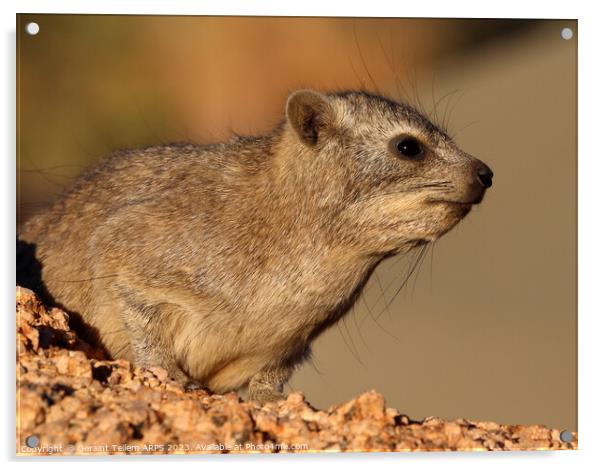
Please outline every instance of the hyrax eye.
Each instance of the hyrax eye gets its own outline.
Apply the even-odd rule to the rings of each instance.
[[[417,158],[423,155],[423,147],[415,138],[411,137],[403,137],[397,141],[395,147],[398,153],[408,158]]]

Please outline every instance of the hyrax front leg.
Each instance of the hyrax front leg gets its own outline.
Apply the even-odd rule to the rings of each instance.
[[[172,310],[171,306],[167,304],[155,305],[141,305],[126,301],[127,307],[121,311],[123,323],[128,333],[136,365],[143,367],[159,366],[167,370],[168,374],[184,387],[193,389],[197,386],[179,366],[173,353],[173,349],[167,337],[167,327],[170,323]]]
[[[249,400],[255,401],[262,405],[268,402],[271,402],[286,398],[283,392],[284,383],[290,378],[293,369],[284,367],[276,367],[274,368],[267,368],[254,375],[248,384]]]

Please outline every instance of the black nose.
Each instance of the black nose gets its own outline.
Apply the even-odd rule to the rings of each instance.
[[[479,166],[477,172],[477,176],[481,184],[486,188],[492,187],[493,172],[487,165],[483,164]]]

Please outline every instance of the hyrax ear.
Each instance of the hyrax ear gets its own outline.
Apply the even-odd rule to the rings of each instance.
[[[306,145],[315,146],[333,119],[333,111],[327,97],[317,92],[310,90],[299,90],[291,94],[288,99],[286,106],[286,114],[288,121],[299,137]]]

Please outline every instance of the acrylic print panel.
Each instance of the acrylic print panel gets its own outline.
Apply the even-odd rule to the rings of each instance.
[[[577,21],[502,20],[34,15],[18,15],[17,452],[21,455],[57,453],[82,455],[231,452],[573,449],[577,447],[576,394],[576,81]]]

